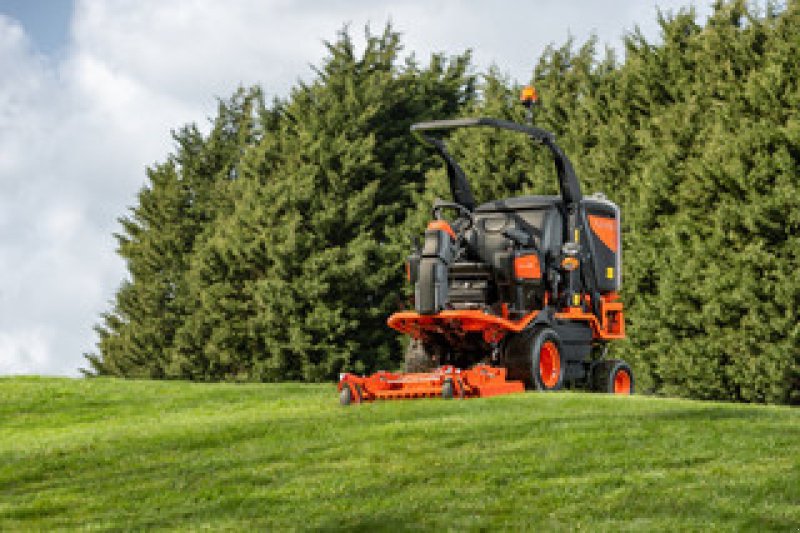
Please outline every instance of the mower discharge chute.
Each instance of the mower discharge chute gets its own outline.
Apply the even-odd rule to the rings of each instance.
[[[469,386],[469,368],[492,372],[494,390],[500,393],[522,391],[524,386],[550,392],[568,385],[615,393],[633,393],[633,370],[622,360],[603,360],[608,341],[625,338],[623,306],[619,299],[621,267],[620,213],[618,207],[599,193],[584,198],[570,160],[556,144],[553,134],[539,128],[491,118],[475,118],[418,123],[410,129],[433,147],[445,161],[453,202],[435,200],[432,220],[425,231],[423,245],[409,256],[406,268],[408,279],[414,286],[414,310],[396,312],[387,320],[390,327],[412,337],[406,357],[406,374],[378,373],[365,379],[346,373],[339,382],[343,402],[426,396],[453,396],[457,368],[465,391]],[[454,128],[487,127],[522,133],[549,150],[554,160],[561,194],[557,196],[525,196],[492,201],[477,205],[463,170],[447,150],[441,135]]]

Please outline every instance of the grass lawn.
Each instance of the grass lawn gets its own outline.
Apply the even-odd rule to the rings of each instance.
[[[72,528],[111,529],[404,529],[666,530],[762,530],[800,531],[800,409],[574,393],[517,395],[464,401],[418,400],[339,407],[334,385],[203,384],[102,379],[0,378],[0,530]]]

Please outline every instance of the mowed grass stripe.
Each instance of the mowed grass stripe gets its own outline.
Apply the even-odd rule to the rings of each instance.
[[[792,408],[573,393],[517,395],[470,401],[417,400],[379,403],[340,408],[333,385],[279,384],[207,384],[94,379],[0,378],[0,530],[71,528],[115,529],[152,528],[438,529],[525,528],[612,530],[789,530],[800,526],[800,413]]]

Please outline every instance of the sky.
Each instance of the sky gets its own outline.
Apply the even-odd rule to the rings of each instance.
[[[463,0],[228,0],[0,0],[0,375],[25,374],[77,376],[97,338],[92,328],[110,307],[114,292],[126,275],[125,263],[115,254],[117,221],[136,200],[136,193],[145,185],[145,168],[165,159],[174,148],[169,132],[193,121],[206,130],[218,97],[226,98],[240,85],[260,84],[268,96],[285,96],[296,81],[313,79],[311,67],[325,55],[324,40],[332,40],[346,23],[358,37],[366,23],[379,31],[388,19],[404,36],[405,49],[423,58],[433,52],[459,53],[470,48],[479,71],[493,64],[519,83],[528,81],[537,58],[549,43],[561,44],[571,35],[579,44],[595,33],[601,43],[620,49],[622,36],[637,25],[650,40],[657,40],[656,5],[666,12],[694,5],[701,23],[710,12],[710,1],[674,0],[543,0],[533,1]]]

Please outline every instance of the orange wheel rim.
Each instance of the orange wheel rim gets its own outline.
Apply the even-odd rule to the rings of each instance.
[[[556,386],[559,380],[561,367],[560,357],[557,346],[551,341],[546,341],[541,347],[539,355],[539,372],[542,383],[548,388],[552,388]]]
[[[621,370],[616,373],[614,380],[614,394],[630,394],[631,390],[631,378],[629,373],[625,370]]]

